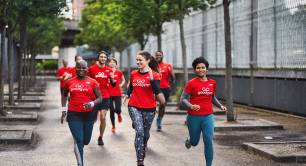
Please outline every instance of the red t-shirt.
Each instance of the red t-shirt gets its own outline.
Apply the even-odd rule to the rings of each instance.
[[[195,78],[191,80],[190,80],[185,87],[185,93],[191,94],[190,95],[190,103],[194,105],[195,104],[200,106],[200,110],[196,111],[194,111],[190,109],[188,109],[188,114],[191,115],[208,115],[213,113],[212,100],[212,98],[215,92],[216,87],[216,83],[214,80],[210,79],[209,79],[206,81],[200,80],[199,78]]]
[[[159,66],[158,64],[160,71],[161,75],[160,88],[170,88],[170,82],[171,72],[173,69],[172,65],[170,64],[165,63],[161,62],[160,64],[159,62]]]
[[[98,82],[100,86],[100,90],[102,94],[102,98],[109,98],[110,96],[110,73],[112,72],[112,68],[108,67],[109,66],[100,67],[96,64],[93,64],[88,70],[88,71],[87,75],[94,79]]]
[[[71,78],[76,77],[76,67],[71,67],[69,72],[72,76],[73,77]]]
[[[123,74],[120,70],[116,70],[114,73],[114,80],[116,80],[116,84],[115,87],[111,86],[110,87],[110,96],[119,96],[123,95],[121,93],[120,82],[122,78]]]
[[[99,85],[97,81],[91,78],[87,77],[86,79],[82,80],[80,80],[75,77],[73,77],[66,82],[64,88],[68,90],[70,94],[68,106],[68,110],[70,111],[81,112],[86,112],[94,110],[92,109],[94,108],[89,108],[85,109],[83,106],[84,103],[90,102],[96,99],[96,94],[95,96],[94,89],[98,87],[99,87]]]
[[[149,73],[141,74],[138,70],[134,70],[136,71],[131,72],[130,84],[131,84],[133,89],[132,91],[128,105],[131,106],[139,108],[155,108],[156,106],[156,102],[154,93],[150,82]],[[153,71],[153,76],[154,80],[160,80],[160,77],[159,73]]]
[[[56,73],[56,76],[57,78],[60,82],[60,88],[63,88],[65,83],[65,80],[63,79],[65,75],[70,73],[71,68],[70,67],[64,68],[66,67],[62,67],[58,69]]]

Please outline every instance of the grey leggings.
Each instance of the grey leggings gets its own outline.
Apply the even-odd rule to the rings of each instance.
[[[133,128],[134,128],[136,133],[135,138],[135,147],[137,159],[137,161],[143,161],[144,159],[145,153],[145,149],[150,136],[150,131],[151,125],[153,121],[155,115],[155,111],[153,112],[149,112],[138,110],[137,108],[129,106],[129,114],[131,118],[133,124]]]

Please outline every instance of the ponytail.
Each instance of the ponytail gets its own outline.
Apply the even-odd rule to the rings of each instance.
[[[159,72],[158,62],[156,60],[152,55],[150,58],[150,60],[149,64],[148,64],[151,69],[156,72]]]

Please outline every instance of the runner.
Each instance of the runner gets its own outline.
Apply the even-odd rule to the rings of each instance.
[[[173,70],[173,68],[171,64],[165,63],[163,61],[163,56],[164,56],[162,51],[157,51],[155,54],[155,58],[158,63],[158,66],[161,74],[160,89],[164,96],[166,101],[165,105],[160,104],[159,107],[158,112],[158,116],[156,120],[157,130],[157,131],[161,131],[162,129],[162,119],[164,115],[165,111],[165,107],[168,101],[169,101],[169,97],[171,92],[171,88],[170,84],[171,82],[173,86],[175,83],[175,76]]]
[[[103,135],[106,127],[106,119],[107,110],[109,109],[110,105],[110,83],[113,87],[116,85],[116,81],[114,79],[114,75],[111,68],[107,66],[106,67],[107,57],[107,53],[103,51],[102,51],[98,53],[98,59],[97,63],[91,66],[88,71],[88,76],[95,79],[99,84],[100,86],[100,90],[102,94],[103,101],[101,104],[97,105],[93,108],[99,112],[100,122],[100,126],[99,128],[100,134],[98,138],[98,145],[104,145],[103,139]]]
[[[123,74],[120,70],[116,69],[117,64],[117,60],[115,58],[111,58],[109,61],[108,65],[111,67],[114,73],[114,81],[115,79],[117,83],[115,87],[110,86],[110,117],[112,125],[112,131],[114,134],[116,130],[115,123],[115,112],[118,116],[118,120],[120,124],[122,122],[121,109],[121,98],[122,94],[121,92],[121,88],[125,83],[125,78]],[[121,84],[120,82],[121,80]]]
[[[68,67],[68,63],[67,60],[63,59],[62,61],[63,65],[63,67],[59,68],[56,73],[56,77],[58,81],[59,79],[60,83],[60,90],[61,94],[63,93],[63,89],[65,81],[64,78],[65,78],[68,73],[69,75],[69,73],[71,69],[72,68]]]
[[[146,151],[147,144],[150,136],[150,131],[151,125],[154,119],[156,108],[156,97],[154,97],[160,93],[159,83],[160,81],[160,75],[156,72],[158,65],[153,56],[151,56],[149,52],[145,51],[140,51],[137,55],[136,59],[138,70],[132,71],[128,90],[126,99],[129,99],[128,106],[129,114],[131,118],[133,127],[135,130],[135,147],[137,159],[137,165],[142,166],[144,165],[144,159]]]
[[[66,82],[63,88],[62,101],[62,113],[61,122],[62,124],[67,113],[67,121],[74,140],[74,150],[78,165],[79,166],[83,166],[83,151],[84,145],[88,145],[91,139],[94,121],[96,117],[96,113],[93,110],[94,105],[101,103],[102,101],[98,82],[95,80],[86,76],[87,68],[87,63],[83,60],[76,63],[76,70],[77,76],[70,79]],[[68,114],[66,105],[68,96],[68,93],[70,96],[68,106]]]
[[[70,72],[69,70],[68,74],[65,75],[64,80],[67,80],[76,76],[76,67],[74,66],[75,67],[70,67]],[[79,61],[83,60],[83,59],[78,53],[75,57],[75,63],[79,62]]]
[[[196,146],[199,141],[201,133],[202,132],[204,144],[204,151],[206,163],[206,166],[211,166],[213,159],[213,146],[214,124],[214,120],[212,103],[221,109],[221,110],[226,111],[226,107],[225,107],[217,100],[215,96],[216,83],[213,79],[208,79],[206,75],[208,71],[209,64],[203,57],[199,57],[194,60],[192,64],[196,77],[190,80],[186,85],[183,93],[181,97],[181,104],[188,108],[187,124],[189,133],[189,138],[186,139],[185,145],[188,149],[192,146]]]

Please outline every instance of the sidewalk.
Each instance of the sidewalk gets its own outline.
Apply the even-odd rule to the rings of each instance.
[[[7,166],[18,165],[29,166],[67,166],[76,165],[73,149],[73,141],[67,123],[61,125],[59,121],[61,107],[60,102],[59,83],[50,81],[47,86],[46,99],[43,103],[45,110],[38,113],[42,119],[41,123],[35,126],[35,131],[38,135],[38,142],[35,148],[0,149],[0,165]],[[286,130],[256,131],[228,131],[215,133],[215,151],[214,166],[271,166],[283,166],[304,165],[306,164],[284,163],[279,163],[258,155],[252,154],[242,149],[242,142],[265,140],[264,136],[272,136],[279,139],[294,139],[306,133],[306,120],[268,113],[252,111],[248,111],[240,108],[238,111],[238,118],[260,118],[283,124]],[[202,139],[197,147],[187,150],[184,146],[184,142],[187,135],[187,129],[184,125],[186,115],[171,115],[167,114],[164,119],[163,132],[156,132],[155,120],[152,126],[151,135],[148,146],[149,147],[145,163],[148,166],[157,166],[161,165],[178,166],[197,166],[204,165],[203,148],[203,144]],[[117,124],[117,134],[111,134],[110,120],[107,117],[107,126],[104,137],[105,147],[97,146],[96,142],[98,135],[98,123],[95,124],[92,139],[90,144],[84,148],[84,160],[86,166],[104,165],[115,166],[132,166],[136,165],[136,160],[134,146],[134,132],[131,126],[131,121],[128,114],[126,106],[123,106],[123,124]],[[225,115],[215,115],[219,117]]]

